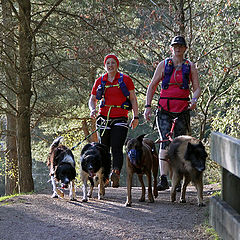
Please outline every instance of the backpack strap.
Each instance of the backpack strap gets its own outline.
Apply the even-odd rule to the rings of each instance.
[[[101,78],[101,84],[103,87],[104,89],[106,84],[106,81],[103,80],[103,75]]]
[[[120,73],[120,78],[118,79],[118,83],[120,88],[122,92],[125,97],[129,97],[130,94],[126,85],[123,80],[123,75],[124,74]]]
[[[99,100],[101,100],[100,103],[100,108],[106,106],[110,107],[110,109],[113,107],[119,107],[127,110],[131,110],[132,108],[132,107],[131,103],[129,99],[130,93],[124,81],[123,80],[123,75],[124,74],[120,73],[120,77],[118,80],[118,85],[110,85],[104,86],[106,85],[106,81],[103,80],[103,75],[101,78],[101,84],[98,86],[96,98]],[[126,101],[123,102],[121,106],[111,105],[105,105],[105,99],[104,97],[105,91],[107,87],[120,87],[121,90],[124,96],[127,98]]]
[[[170,80],[174,67],[173,62],[171,58],[166,58],[168,59],[165,59],[164,77],[163,81],[162,82],[162,86],[161,84],[162,89],[168,89]]]
[[[168,89],[170,80],[172,74],[174,69],[174,65],[172,60],[171,58],[167,58],[166,60],[165,58],[164,78],[162,82],[162,88],[164,89]],[[180,89],[189,89],[189,77],[191,69],[191,67],[190,62],[186,59],[184,59],[184,61],[182,65],[182,76],[183,82],[180,87]]]
[[[184,61],[182,65],[182,74],[183,82],[180,88],[183,89],[189,89],[189,77],[191,69],[191,66],[189,61],[185,59],[184,60]]]
[[[96,98],[97,100],[101,100],[103,98],[105,90],[106,81],[103,81],[103,75],[101,78],[101,84],[98,86],[96,94]]]

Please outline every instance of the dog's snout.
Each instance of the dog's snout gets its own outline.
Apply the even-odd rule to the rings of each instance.
[[[200,172],[204,171],[205,170],[205,166],[197,166],[195,167],[197,171],[198,170]]]
[[[68,185],[70,182],[70,180],[66,177],[64,180],[63,184]]]

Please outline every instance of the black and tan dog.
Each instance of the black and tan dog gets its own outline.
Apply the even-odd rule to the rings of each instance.
[[[69,196],[71,200],[76,200],[75,185],[74,180],[76,177],[75,162],[73,154],[71,150],[67,147],[61,144],[60,144],[63,138],[64,137],[57,137],[53,142],[50,147],[50,150],[48,158],[47,165],[49,166],[52,186],[53,188],[53,193],[52,197],[57,198],[58,196],[63,197],[64,197],[64,193],[56,187],[56,181],[61,183],[61,187],[64,188],[68,188],[70,184],[69,195]]]
[[[82,201],[87,203],[88,199],[87,197],[92,197],[92,194],[94,186],[94,178],[97,178],[98,190],[98,199],[102,199],[105,194],[105,186],[104,186],[109,177],[111,166],[111,156],[108,147],[102,144],[93,142],[84,146],[81,152],[80,161],[81,165],[80,176],[81,174],[81,179],[83,182],[83,197]],[[89,180],[91,184],[89,193],[87,195],[87,181]]]
[[[132,184],[132,178],[134,173],[137,173],[140,182],[142,187],[142,194],[139,200],[141,202],[145,202],[145,186],[143,180],[143,174],[147,174],[148,184],[148,198],[150,203],[154,202],[152,191],[152,174],[153,172],[154,183],[153,192],[156,199],[158,195],[157,186],[158,162],[158,157],[155,148],[154,142],[149,139],[143,137],[146,135],[142,135],[134,139],[128,140],[127,145],[127,154],[126,158],[127,170],[127,195],[126,206],[132,206],[132,198],[131,194]]]
[[[172,180],[172,187],[170,192],[171,196],[170,197],[173,203],[176,199],[176,188],[180,182],[183,177],[183,181],[181,189],[181,193],[180,202],[185,204],[186,200],[185,197],[187,185],[192,181],[195,186],[197,190],[198,206],[204,206],[203,199],[203,172],[205,169],[205,164],[207,156],[204,145],[203,146],[202,142],[190,136],[184,136],[180,136],[175,138],[171,143],[167,152],[167,156],[169,161],[170,167],[170,176]]]

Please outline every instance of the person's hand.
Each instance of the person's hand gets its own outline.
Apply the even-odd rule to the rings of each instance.
[[[151,108],[149,107],[147,107],[144,112],[144,119],[148,121],[152,120],[150,119],[151,115]]]
[[[96,118],[96,109],[91,109],[90,116],[92,118]]]
[[[139,122],[139,119],[132,119],[129,126],[133,129],[135,129],[137,126]]]
[[[188,109],[190,110],[194,110],[196,108],[197,102],[197,98],[192,98],[190,102],[189,101],[189,105]]]

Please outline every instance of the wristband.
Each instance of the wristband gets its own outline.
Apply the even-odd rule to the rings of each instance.
[[[134,119],[139,119],[139,116],[134,116]]]
[[[146,108],[150,107],[151,109],[151,105],[150,104],[146,104],[145,107]]]

